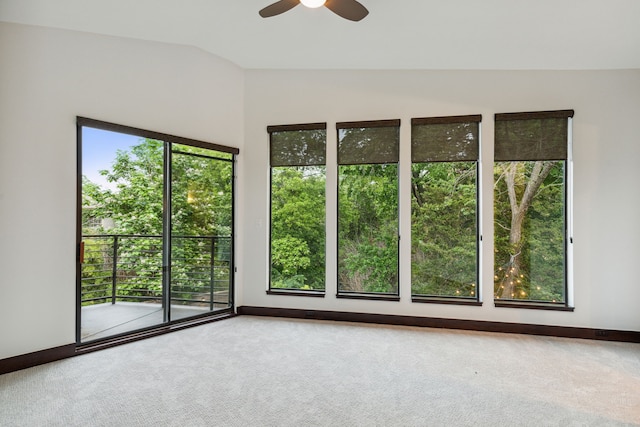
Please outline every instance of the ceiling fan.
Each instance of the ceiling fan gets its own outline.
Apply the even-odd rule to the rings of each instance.
[[[265,18],[274,16],[285,12],[291,9],[301,3],[310,8],[316,8],[324,6],[343,18],[353,21],[360,21],[369,14],[368,10],[356,0],[280,0],[258,11],[261,17]]]

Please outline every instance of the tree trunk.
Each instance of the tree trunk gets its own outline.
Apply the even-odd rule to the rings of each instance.
[[[511,223],[509,239],[510,249],[510,259],[500,270],[504,271],[497,293],[501,299],[517,299],[516,290],[517,286],[523,277],[521,273],[521,255],[524,242],[522,232],[523,223],[533,199],[555,163],[554,161],[535,161],[530,175],[527,181],[523,162],[512,162],[505,168],[504,177],[507,188],[511,210]],[[526,182],[526,186],[519,201],[517,196],[518,191]]]
[[[412,170],[412,177],[413,175],[412,184],[412,192],[419,207],[423,207],[424,201],[421,195],[424,193],[424,189],[423,185],[419,183],[419,173]]]

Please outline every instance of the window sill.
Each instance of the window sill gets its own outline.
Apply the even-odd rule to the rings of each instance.
[[[416,295],[412,297],[412,303],[419,303],[442,304],[460,305],[471,306],[482,306],[483,303],[475,299],[458,298],[454,297],[450,298],[442,297],[436,297],[422,296]]]
[[[394,301],[396,302],[401,301],[399,295],[391,294],[384,294],[362,293],[348,293],[342,292],[344,293],[339,293],[335,296],[340,299],[356,299],[363,300],[386,301]]]
[[[283,289],[270,289],[265,292],[269,295],[279,295],[292,296],[315,297],[324,298],[325,296],[324,291],[305,290]]]
[[[510,300],[494,300],[494,307],[508,308],[531,309],[543,310],[560,311],[573,312],[575,307],[571,307],[561,304],[554,303],[534,302],[526,302]]]

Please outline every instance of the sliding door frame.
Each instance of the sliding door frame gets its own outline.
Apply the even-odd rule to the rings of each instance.
[[[76,230],[76,351],[89,351],[156,335],[185,327],[217,320],[222,317],[227,317],[235,314],[235,246],[236,156],[240,153],[238,148],[221,145],[128,126],[77,116],[76,121],[77,153]],[[118,334],[105,338],[83,343],[81,336],[82,297],[81,288],[83,254],[82,211],[82,171],[83,150],[82,127],[86,127],[157,140],[163,142],[163,220],[162,289],[163,323],[158,325]],[[171,190],[172,144],[179,144],[232,154],[231,163],[231,229],[228,308],[212,311],[172,322],[169,308],[171,300]]]

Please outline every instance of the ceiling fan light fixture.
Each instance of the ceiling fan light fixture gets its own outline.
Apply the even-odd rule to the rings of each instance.
[[[305,7],[312,8],[318,8],[324,6],[336,14],[345,19],[356,22],[361,20],[367,16],[369,12],[358,0],[279,0],[274,3],[270,4],[259,11],[259,15],[264,18],[275,16],[286,12],[302,3]]]
[[[324,5],[326,1],[327,0],[300,0],[301,3],[305,6],[309,8],[318,8]]]

